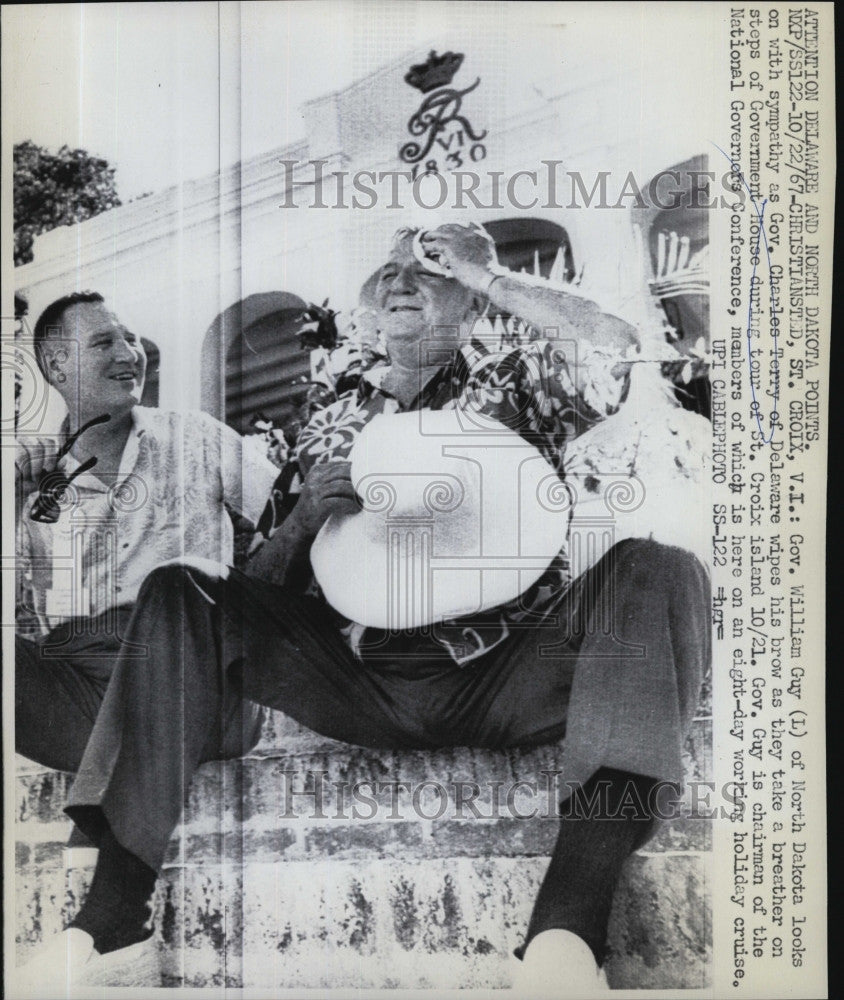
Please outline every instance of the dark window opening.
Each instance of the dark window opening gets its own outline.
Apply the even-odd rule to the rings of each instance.
[[[574,258],[568,235],[563,227],[547,220],[518,218],[485,222],[484,227],[495,242],[499,262],[511,270],[519,272],[523,270],[547,278],[552,278],[561,283],[570,283],[575,277]]]
[[[159,402],[160,354],[159,348],[151,341],[142,337],[141,342],[146,354],[147,362],[146,375],[143,393],[141,400],[141,405],[149,407],[157,407]]]
[[[305,399],[310,372],[310,353],[301,350],[296,332],[301,311],[286,309],[271,313],[255,321],[234,338],[226,355],[225,414],[226,423],[242,434],[254,432],[253,420],[263,417],[278,427],[285,427],[293,420]]]

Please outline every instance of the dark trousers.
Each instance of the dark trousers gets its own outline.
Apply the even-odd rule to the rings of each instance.
[[[78,772],[113,673],[120,661],[129,670],[147,655],[140,649],[135,649],[126,638],[134,608],[125,604],[93,618],[73,618],[34,640],[18,636],[15,640],[15,718],[16,752],[55,770]],[[234,685],[227,685],[226,697],[221,708],[222,731],[216,744],[209,747],[209,759],[238,757],[252,748],[259,738],[263,715],[258,707],[244,702]]]
[[[107,823],[120,843],[153,869],[160,869],[170,835],[180,817],[188,783],[201,761],[225,755],[226,709],[241,697],[280,710],[321,734],[365,747],[430,748],[466,745],[497,747],[549,743],[565,735],[562,779],[584,782],[601,767],[610,767],[679,783],[682,747],[710,653],[708,578],[701,564],[687,552],[633,539],[619,544],[574,584],[551,627],[520,629],[483,657],[460,669],[448,660],[408,656],[362,663],[353,657],[337,631],[331,614],[322,602],[232,571],[224,581],[187,566],[169,565],[155,570],[145,582],[125,633],[120,654],[71,792],[67,813],[96,842]]]
[[[50,768],[75,772],[81,761],[120,651],[120,635],[124,632],[131,614],[131,607],[121,607],[92,619],[73,619],[60,625],[45,636],[32,640],[15,636],[15,727],[17,752]]]

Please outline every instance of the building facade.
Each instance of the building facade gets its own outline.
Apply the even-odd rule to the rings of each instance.
[[[572,26],[561,69],[511,67],[503,42],[436,54],[421,49],[303,107],[308,138],[109,211],[83,223],[46,232],[35,240],[33,262],[16,269],[17,291],[27,297],[31,323],[52,299],[78,288],[99,289],[156,356],[147,402],[174,408],[201,408],[243,430],[256,412],[276,411],[298,394],[309,373],[309,361],[293,334],[306,303],[328,300],[343,320],[357,303],[361,287],[383,258],[391,234],[401,224],[473,219],[489,225],[504,263],[576,283],[605,307],[661,335],[664,318],[648,285],[671,271],[696,271],[694,303],[678,282],[667,283],[701,321],[689,327],[705,333],[707,210],[672,212],[672,187],[700,184],[687,171],[707,170],[699,119],[686,113],[695,76],[679,82],[668,64],[665,69],[594,60],[594,48]],[[59,418],[60,408],[51,405],[48,424]]]

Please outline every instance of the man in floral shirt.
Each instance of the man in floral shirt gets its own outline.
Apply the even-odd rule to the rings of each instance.
[[[374,416],[426,408],[434,410],[471,407],[511,428],[536,447],[562,477],[566,442],[616,409],[626,382],[611,375],[618,361],[610,352],[558,341],[536,342],[508,353],[490,352],[483,344],[474,341],[451,350],[448,340],[436,342],[436,351],[452,354],[448,362],[434,373],[406,406],[389,392],[389,368],[364,373],[357,389],[315,415],[299,437],[297,455],[300,475],[306,475],[320,463],[347,462],[358,435]],[[451,619],[434,624],[435,640],[448,652],[456,664],[463,665],[488,652],[509,636],[508,624],[529,619],[535,623],[552,613],[571,581],[568,552],[565,546],[536,583],[525,593],[490,611],[472,616],[472,628],[464,628],[459,620]],[[380,658],[388,658],[396,649],[395,640],[385,648],[382,636],[369,634],[351,622],[341,626],[357,656],[365,646],[378,646]],[[574,356],[580,369],[582,392],[574,385],[570,357]]]
[[[183,802],[182,775],[189,779],[217,722],[221,694],[236,680],[246,697],[285,712],[319,733],[357,745],[381,747],[531,746],[565,739],[563,778],[572,795],[566,796],[558,841],[520,952],[530,996],[565,982],[576,995],[598,989],[613,891],[625,859],[652,833],[657,791],[681,781],[681,751],[709,654],[708,587],[705,569],[692,554],[644,540],[628,540],[610,550],[590,571],[571,581],[565,548],[519,605],[494,608],[468,630],[456,621],[371,643],[368,631],[340,618],[314,590],[309,558],[315,537],[330,516],[358,512],[349,456],[358,434],[377,414],[472,405],[517,432],[564,474],[566,441],[617,408],[626,391],[626,365],[616,363],[633,339],[630,326],[574,293],[498,267],[492,242],[480,227],[444,226],[422,237],[401,230],[379,275],[375,303],[391,363],[312,419],[300,437],[297,456],[303,481],[296,502],[242,574],[232,570],[223,581],[188,567],[161,567],[145,582],[127,639],[150,649],[142,669],[117,668],[120,685],[112,685],[71,795],[68,813],[102,846],[92,889],[70,931],[95,948],[119,920],[126,941],[140,922]],[[547,336],[523,349],[497,355],[463,343],[485,302],[519,317]],[[178,732],[156,709],[149,691],[174,682],[170,661],[177,650],[182,659],[179,681],[184,687],[184,721]],[[533,614],[541,628],[511,628],[515,616]],[[158,749],[152,760],[140,760],[135,745],[140,739]],[[62,964],[70,946],[68,938],[52,946]],[[612,608],[611,629],[603,628],[605,607]],[[237,659],[227,642],[238,636]]]
[[[567,312],[559,314],[560,292],[541,279],[478,270],[477,279],[488,285],[495,305],[529,316],[547,338],[507,352],[490,352],[480,341],[464,341],[465,305],[469,301],[469,317],[477,310],[470,291],[474,275],[467,267],[462,284],[426,271],[411,250],[413,231],[400,230],[395,240],[418,277],[410,288],[397,265],[388,264],[381,272],[376,294],[387,295],[390,304],[381,333],[392,343],[391,366],[364,372],[357,388],[315,414],[298,439],[296,476],[288,467],[275,494],[276,527],[291,506],[290,493],[315,466],[330,462],[345,477],[350,453],[361,430],[374,416],[423,409],[473,408],[512,428],[539,451],[562,476],[566,442],[616,410],[626,390],[628,367],[619,363],[619,354],[632,340],[632,330],[623,322],[600,312],[592,302],[569,293]],[[530,590],[502,606],[472,618],[471,629],[452,619],[434,625],[435,639],[459,666],[487,653],[509,636],[509,624],[529,620],[535,623],[552,613],[572,579],[566,546]],[[400,373],[398,358],[407,315],[412,325],[425,310],[405,302],[426,301],[426,285],[446,290],[459,302],[445,324],[440,315],[431,336],[420,342],[413,333],[405,345],[404,371]],[[385,645],[383,636],[354,623],[337,621],[351,648],[359,657],[363,647],[379,648],[378,657],[388,658],[400,650],[402,642],[393,638]],[[459,225],[440,229],[440,240],[469,240],[493,253],[486,235]],[[589,340],[573,338],[576,323],[590,324]],[[409,388],[403,399],[390,390],[404,377]],[[267,569],[270,579],[279,579],[280,565]],[[438,252],[441,243],[428,238],[433,254]],[[308,592],[319,592],[313,582]]]

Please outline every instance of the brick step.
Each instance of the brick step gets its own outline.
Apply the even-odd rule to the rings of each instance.
[[[320,736],[294,747],[265,745],[241,760],[211,762],[200,767],[192,782],[182,828],[189,833],[212,822],[217,830],[246,825],[276,829],[290,822],[324,818],[387,819],[447,819],[522,814],[535,810],[543,816],[551,810],[562,785],[559,775],[561,750],[556,746],[498,751],[458,748],[434,752],[361,749],[336,742],[327,746]],[[28,836],[38,840],[37,826],[66,822],[63,810],[73,775],[49,770],[20,758],[17,772],[16,819]],[[683,801],[689,802],[694,791],[687,784],[702,780],[711,773],[711,720],[701,717],[693,722],[684,753],[685,788]],[[355,801],[352,790],[356,785],[364,798]]]
[[[249,862],[240,867],[205,865],[166,866],[156,899],[156,925],[165,985],[283,988],[503,988],[512,980],[512,949],[520,944],[547,860],[540,858],[451,858],[432,862],[391,859],[362,861]],[[614,987],[689,988],[706,986],[711,937],[705,855],[640,853],[629,861],[616,896],[611,924],[608,978]],[[43,939],[58,931],[75,911],[91,877],[91,869],[35,868],[19,887],[20,961]]]
[[[171,841],[156,903],[156,927],[167,984],[288,987],[500,987],[509,983],[510,951],[519,943],[559,825],[553,814],[558,747],[496,752],[461,749],[433,753],[364,750],[326,740],[274,713],[256,750],[244,760],[204,764],[193,782],[183,822]],[[710,823],[686,817],[667,823],[629,864],[613,910],[611,979],[616,985],[680,988],[704,985],[711,935],[705,870],[711,848]],[[96,852],[64,849],[70,828],[62,809],[72,777],[21,760],[17,780],[17,894],[19,959],[62,927],[84,897]],[[705,717],[695,721],[685,751],[686,780],[699,781],[711,773],[711,724]],[[403,782],[405,787],[354,800],[351,785]],[[321,809],[315,809],[314,780],[321,791]],[[521,820],[534,809],[540,816]]]

